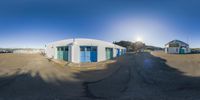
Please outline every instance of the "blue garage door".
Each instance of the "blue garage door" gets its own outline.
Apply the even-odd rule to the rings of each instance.
[[[121,50],[121,54],[123,55],[124,54],[124,50],[122,48]]]
[[[121,56],[120,55],[120,49],[117,49],[117,57]]]
[[[63,46],[61,47],[57,47],[57,59],[61,60],[68,61],[68,47],[67,46]]]
[[[108,60],[113,58],[113,48],[106,48],[106,59]]]
[[[97,47],[95,46],[80,46],[80,61],[83,62],[97,62]]]

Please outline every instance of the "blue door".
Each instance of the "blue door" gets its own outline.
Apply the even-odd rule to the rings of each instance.
[[[57,49],[57,59],[61,60],[61,48],[59,46]]]
[[[117,49],[117,57],[121,56],[120,55],[120,49]]]
[[[97,62],[97,47],[95,46],[81,46],[80,49],[80,62]]]
[[[57,59],[61,60],[68,61],[68,47],[67,46],[63,46],[61,47],[57,47]]]
[[[86,58],[85,60],[86,55],[85,51],[85,47],[80,47],[80,61],[82,62],[86,62]]]
[[[185,52],[186,51],[182,48],[181,49],[180,47],[179,54],[184,54]]]
[[[122,55],[122,53],[120,49],[119,50],[119,55]]]
[[[106,48],[106,59],[108,60],[113,58],[113,48]]]
[[[91,47],[91,51],[90,56],[91,62],[97,62],[97,47]]]
[[[91,47],[86,47],[85,56],[85,62],[91,62],[90,56],[91,57],[90,55],[91,53]]]
[[[63,47],[58,47],[57,50],[57,59],[59,60],[63,60]]]
[[[68,46],[64,47],[63,55],[63,59],[64,61],[68,61],[68,47],[66,47]]]

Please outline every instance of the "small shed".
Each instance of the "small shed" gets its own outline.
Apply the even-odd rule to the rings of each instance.
[[[186,54],[191,52],[190,47],[189,49],[189,44],[186,43],[182,41],[178,40],[173,40],[171,41],[166,44],[165,45],[165,52],[171,54]]]

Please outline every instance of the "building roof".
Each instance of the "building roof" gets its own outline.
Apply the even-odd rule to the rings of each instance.
[[[165,46],[172,43],[178,43],[183,44],[187,46],[188,46],[190,45],[182,41],[178,40],[173,40],[171,41],[166,44],[165,45]]]

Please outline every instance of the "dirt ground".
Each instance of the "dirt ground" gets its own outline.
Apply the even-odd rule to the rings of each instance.
[[[70,72],[66,69],[56,64],[50,62],[46,59],[40,55],[30,55],[6,54],[2,54],[4,55],[0,55],[0,74],[1,72],[0,79],[0,100],[15,100],[13,99],[20,100],[38,100],[55,99],[59,98],[63,99],[70,96],[71,97],[77,97],[82,95],[83,88],[82,88],[80,80],[75,79]]]
[[[114,71],[119,67],[115,64],[116,60],[109,61],[96,64],[85,64],[84,66],[90,65],[92,68],[85,67],[83,68],[75,66],[63,66],[45,58],[45,57],[38,54],[0,54],[0,100],[62,100],[71,99],[75,100],[80,99],[88,99],[87,94],[86,86],[83,84],[86,82],[100,80],[110,75]]]
[[[152,52],[152,55],[159,57],[161,57],[161,58],[166,60],[166,62],[168,65],[178,69],[183,72],[185,72],[184,74],[192,76],[200,76],[200,54],[185,54],[181,55],[177,54],[168,54],[161,52]]]
[[[52,61],[47,59],[40,55],[12,54],[0,54],[0,100],[95,100],[163,100],[199,100],[200,96],[200,55],[196,54],[178,55],[166,54],[162,52],[154,52],[150,53],[129,53],[119,58],[110,61],[92,64],[85,64],[86,67],[79,67],[72,65],[67,65],[63,66]],[[88,68],[89,65],[92,69]]]

